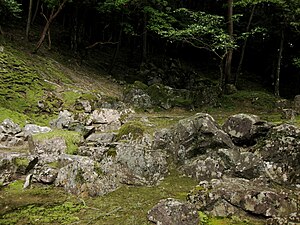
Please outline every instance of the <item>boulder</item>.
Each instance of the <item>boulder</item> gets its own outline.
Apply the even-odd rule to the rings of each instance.
[[[191,191],[188,197],[188,201],[196,205],[197,209],[205,212],[213,216],[219,216],[224,217],[236,215],[255,215],[264,218],[270,218],[279,217],[283,218],[287,217],[292,213],[297,212],[298,208],[297,197],[294,193],[295,191],[299,193],[299,190],[290,190],[277,188],[275,189],[268,186],[268,185],[257,180],[250,181],[246,179],[238,178],[229,178],[227,179],[216,179],[209,181],[204,181],[200,182],[200,186]]]
[[[118,182],[115,173],[111,174],[102,168],[102,165],[87,157],[79,156],[64,155],[60,157],[61,164],[67,164],[59,170],[57,177],[55,181],[55,185],[62,187],[68,192],[76,195],[85,196],[97,196],[106,194],[113,191],[118,187]]]
[[[57,178],[58,172],[58,168],[53,168],[49,166],[45,165],[42,165],[39,169],[35,171],[36,174],[38,170],[38,175],[37,173],[34,177],[37,181],[38,182],[45,184],[53,184],[56,178]]]
[[[120,171],[119,175],[122,183],[130,184],[145,185],[154,185],[163,179],[168,170],[167,168],[166,153],[165,151],[157,150],[152,150],[151,146],[152,142],[149,136],[144,136],[140,139],[132,140],[127,143],[118,143],[116,147],[116,154],[115,158],[116,162],[120,165]]]
[[[162,225],[198,225],[200,220],[198,212],[196,208],[191,204],[187,203],[183,203],[177,200],[170,198],[162,200],[157,204],[148,212],[148,220],[157,224],[157,225],[161,224]]]
[[[193,158],[200,155],[204,155],[208,149],[228,148],[234,148],[234,145],[230,138],[224,131],[220,129],[218,125],[215,121],[210,115],[203,113],[197,113],[197,114],[189,118],[181,120],[174,126],[169,130],[165,130],[155,133],[155,137],[153,145],[153,148],[162,149],[166,149],[176,163],[183,164],[185,160]]]
[[[63,110],[65,111],[60,111],[60,112],[58,117],[59,118],[51,122],[51,127],[61,129],[65,129],[69,128],[69,127],[74,120],[74,115],[70,112],[67,110]]]
[[[22,131],[20,126],[12,121],[13,120],[7,119],[5,119],[0,125],[0,132],[3,133],[10,135],[15,135],[21,132]]]
[[[60,155],[65,153],[67,148],[66,143],[64,138],[60,137],[55,137],[50,139],[46,139],[40,140],[31,137],[30,139],[29,137],[29,147],[30,153],[34,155],[40,157],[38,158],[46,162],[54,161],[53,160],[58,158]]]
[[[78,155],[85,156],[87,156],[94,160],[99,161],[100,161],[104,158],[106,153],[111,149],[109,145],[99,145],[97,144],[91,145],[91,143],[88,143],[88,144],[81,146],[78,149]]]
[[[288,124],[282,124],[271,129],[266,139],[257,144],[255,148],[256,154],[259,154],[265,162],[265,166],[268,178],[275,182],[283,184],[300,184],[300,150],[300,130],[298,127]]]
[[[294,120],[296,115],[297,115],[297,112],[293,109],[291,109],[285,108],[281,110],[281,118],[284,119],[290,120]]]
[[[256,138],[263,136],[265,136],[268,131],[271,127],[271,125],[265,121],[261,121],[259,117],[255,115],[247,114],[239,114],[231,116],[226,120],[226,121],[222,127],[225,132],[229,134],[235,144],[237,145],[244,146],[242,145],[250,146],[255,144],[256,142]]]
[[[10,182],[16,179],[21,175],[25,175],[27,171],[26,169],[32,159],[32,156],[28,156],[27,154],[22,153],[4,152],[0,153],[0,183],[5,184]]]
[[[153,108],[153,103],[151,98],[146,92],[146,91],[137,87],[133,87],[125,89],[124,94],[124,102],[131,104],[133,107],[143,109],[145,110]]]
[[[100,144],[103,143],[103,144],[112,142],[115,136],[115,134],[113,133],[93,133],[87,137],[86,140],[88,142],[96,142]]]
[[[300,113],[300,95],[296,95],[294,98],[294,107],[297,112]]]
[[[26,124],[23,130],[24,130],[25,136],[26,137],[30,135],[32,135],[40,133],[47,133],[52,131],[52,129],[48,127],[35,125],[36,124]]]
[[[92,111],[92,107],[89,101],[87,100],[83,100],[79,99],[78,101],[77,99],[76,105],[76,109],[80,110],[81,109],[86,113],[91,113]]]
[[[119,129],[121,125],[121,120],[120,122],[121,116],[121,115],[119,111],[114,109],[106,109],[105,108],[98,110],[94,110],[90,116],[86,124],[88,126],[93,124],[96,128],[96,130],[103,132],[106,131],[115,130]]]

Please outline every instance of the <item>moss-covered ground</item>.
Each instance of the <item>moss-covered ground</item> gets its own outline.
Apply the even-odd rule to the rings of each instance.
[[[123,186],[114,192],[101,197],[87,198],[80,198],[67,194],[63,190],[49,186],[38,186],[34,185],[29,189],[22,190],[23,182],[19,181],[15,182],[4,188],[0,189],[0,224],[72,224],[125,225],[142,225],[151,224],[146,217],[148,211],[162,199],[169,198],[176,198],[184,202],[188,193],[197,183],[190,178],[181,175],[173,169],[169,176],[158,185],[154,187],[130,186]],[[200,213],[202,224],[211,225],[228,225],[235,224],[239,225],[262,224],[257,222],[253,222],[248,219],[242,219],[237,217],[229,218],[211,218],[203,213]]]

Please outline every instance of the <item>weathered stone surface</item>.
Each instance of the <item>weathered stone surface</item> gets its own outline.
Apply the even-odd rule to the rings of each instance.
[[[58,172],[58,168],[53,168],[46,165],[44,165],[36,171],[39,173],[34,176],[37,181],[42,183],[45,184],[50,184],[54,183],[55,179],[57,178]]]
[[[219,127],[215,121],[210,115],[202,113],[197,113],[196,115],[186,119],[178,121],[178,124],[169,130],[164,130],[156,133],[155,136],[154,148],[158,148],[167,149],[169,153],[173,158],[175,162],[183,164],[185,160],[190,159],[199,155],[204,155],[208,149],[216,149],[224,147],[234,148],[234,145],[231,140],[229,136],[223,131]]]
[[[266,184],[262,184],[259,180],[255,181],[251,181],[239,178],[231,178],[222,180],[216,179],[209,182],[206,181],[200,182],[201,188],[197,188],[188,195],[188,201],[196,205],[198,209],[206,212],[214,216],[231,216],[235,214],[245,214],[249,213],[253,215],[261,216],[265,218],[280,217],[287,217],[292,213],[297,212],[298,208],[297,198],[294,194],[294,191],[299,192],[299,190],[293,190],[281,189],[281,190],[268,187]]]
[[[91,113],[92,111],[92,107],[89,101],[87,100],[78,100],[76,106],[77,109],[83,109],[85,113]]]
[[[113,133],[93,133],[87,137],[86,140],[88,142],[92,142],[103,143],[103,144],[112,142],[115,136],[115,134]]]
[[[232,116],[227,119],[223,126],[223,130],[230,135],[234,143],[238,145],[245,145],[250,146],[255,144],[256,142],[256,138],[266,135],[266,134],[271,127],[271,125],[265,121],[261,121],[259,117],[255,115],[245,114],[238,114]]]
[[[78,155],[85,156],[87,156],[95,160],[99,161],[104,158],[105,154],[109,151],[110,147],[109,146],[97,145],[86,145],[84,146],[80,146],[78,150]]]
[[[267,138],[256,146],[256,153],[261,155],[262,158],[265,162],[265,166],[268,177],[272,180],[278,183],[300,184],[300,144],[300,129],[295,126],[287,124],[283,124],[272,128],[268,134]]]
[[[296,115],[297,115],[297,112],[293,109],[285,108],[281,110],[281,118],[284,119],[290,120],[294,120]]]
[[[300,113],[300,95],[296,95],[294,98],[294,107],[297,112]]]
[[[61,129],[65,129],[69,128],[69,127],[74,120],[74,115],[70,112],[66,110],[62,111],[61,110],[58,117],[59,118],[51,122],[51,127]]]
[[[121,125],[121,120],[120,122],[121,115],[119,111],[114,109],[102,109],[98,110],[94,110],[90,116],[86,124],[87,125],[95,124],[96,130],[103,131],[101,132],[106,131],[115,130],[119,129]]]
[[[145,109],[145,110],[153,108],[153,103],[151,97],[147,94],[145,90],[141,89],[137,88],[139,87],[135,87],[133,88],[127,89],[124,93],[124,102],[129,103],[134,107],[137,108]]]
[[[5,152],[3,153],[0,152],[0,183],[5,184],[10,182],[18,178],[18,176],[23,175],[26,173],[26,169],[32,157],[26,154],[20,153]]]
[[[21,132],[22,131],[19,125],[15,123],[11,120],[10,119],[6,119],[1,123],[0,128],[0,132],[3,133],[10,135],[16,135],[16,134]]]
[[[110,174],[106,171],[102,169],[101,165],[87,157],[79,156],[68,156],[66,155],[60,158],[62,164],[68,164],[59,170],[57,177],[55,181],[55,185],[63,187],[65,190],[73,194],[87,196],[94,196],[103,195],[110,192],[115,190],[118,186],[118,183],[115,174]]]
[[[122,183],[130,184],[149,185],[153,185],[158,183],[164,176],[168,170],[167,168],[166,153],[165,151],[157,150],[152,150],[151,145],[152,141],[149,136],[145,136],[141,139],[131,141],[127,143],[119,143],[116,147],[116,161],[121,167],[119,175]]]
[[[52,129],[48,127],[35,125],[36,124],[26,124],[23,130],[24,130],[25,136],[27,136],[40,133],[47,133],[51,131],[52,131]]]
[[[53,160],[53,158],[58,158],[60,155],[65,153],[67,148],[66,143],[64,138],[60,137],[55,137],[55,138],[40,140],[34,138],[30,138],[29,141],[29,146],[31,154],[38,156],[40,159],[45,161],[46,162],[50,161],[48,160]]]
[[[173,199],[170,198],[162,200],[148,212],[148,220],[157,224],[158,225],[198,225],[200,220],[199,217],[197,209],[191,204],[179,202],[180,201]]]

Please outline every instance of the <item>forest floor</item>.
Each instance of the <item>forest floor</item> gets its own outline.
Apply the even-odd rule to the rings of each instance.
[[[23,181],[16,181],[5,187],[0,187],[0,224],[124,224],[135,225],[150,224],[146,217],[147,212],[161,199],[170,197],[184,200],[188,192],[194,188],[197,184],[193,179],[179,175],[176,171],[171,169],[168,177],[155,187],[145,187],[123,186],[114,192],[104,196],[95,198],[87,197],[80,198],[66,193],[61,189],[50,186],[33,185],[31,189],[22,190]],[[97,93],[101,96],[109,97],[113,99],[121,99],[125,83],[107,74],[103,68],[108,65],[108,59],[102,58],[100,65],[96,67],[97,58],[89,60],[79,61],[67,52],[63,53],[55,49],[49,51],[43,47],[37,54],[31,54],[35,42],[26,42],[22,33],[14,30],[13,36],[9,30],[6,37],[0,36],[0,45],[5,49],[0,54],[0,66],[8,70],[12,68],[17,72],[10,75],[14,76],[20,72],[20,76],[26,74],[37,74],[42,77],[43,83],[49,83],[49,88],[43,84],[43,91],[49,93],[54,92],[62,97],[66,107],[76,93],[85,92]],[[278,99],[274,98],[272,94],[260,88],[255,88],[248,90],[241,90],[230,96],[223,96],[218,107],[206,107],[192,111],[178,108],[156,112],[137,112],[136,117],[146,116],[154,125],[156,129],[172,125],[180,119],[190,116],[198,112],[206,112],[212,115],[220,125],[231,115],[238,113],[250,113],[255,114],[268,121],[276,123],[287,122],[281,118],[281,113],[274,108],[274,104]],[[43,125],[48,125],[53,116],[40,115],[35,111],[27,112],[19,105],[12,105],[2,98],[0,92],[0,120],[10,117],[16,122],[24,125],[25,121],[33,122]],[[236,217],[230,218],[211,218],[202,214],[202,224],[214,225],[219,224],[262,224],[258,221],[250,221],[246,219]],[[300,117],[296,117],[294,121],[287,121],[300,126]],[[26,104],[36,100],[36,95],[33,99],[28,97]],[[123,74],[117,74],[118,79]],[[123,67],[116,70],[122,71]],[[11,79],[18,79],[16,76]],[[11,86],[13,92],[14,86]]]

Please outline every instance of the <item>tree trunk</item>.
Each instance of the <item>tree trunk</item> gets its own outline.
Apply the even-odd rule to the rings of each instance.
[[[231,76],[231,68],[232,58],[233,50],[231,49],[229,49],[227,53],[225,65],[224,77],[225,85],[229,83]],[[233,0],[228,0],[228,33],[231,39],[233,39],[233,22],[232,18],[233,10]]]
[[[121,26],[120,28],[118,40],[117,47],[116,47],[112,61],[108,71],[108,74],[111,74],[116,61],[117,57],[118,56],[121,43],[122,37],[122,31],[123,27]]]
[[[47,21],[45,25],[40,38],[36,45],[35,49],[34,49],[33,53],[37,53],[37,52],[41,46],[43,42],[44,41],[49,28],[51,23],[50,19],[48,20]]]
[[[144,11],[144,16],[143,21],[144,19],[143,23],[144,22],[143,34],[142,36],[143,40],[142,53],[142,63],[146,61],[147,59],[147,16],[145,12]]]
[[[26,29],[26,39],[29,40],[29,35],[31,22],[32,14],[32,10],[33,0],[30,0],[29,3],[28,15]]]
[[[244,58],[245,51],[247,44],[248,37],[247,36],[243,44],[241,53],[240,60],[239,62],[237,71],[234,77],[234,84],[237,85],[238,76],[240,75],[243,62]],[[246,32],[249,32],[251,23],[252,23],[253,16],[256,8],[256,4],[254,5],[253,6],[251,12],[246,29]]]
[[[59,13],[63,8],[63,7],[68,0],[63,0],[63,1],[58,7],[58,8],[54,14],[54,8],[53,8],[49,17],[49,20],[44,14],[45,20],[46,18],[46,23],[42,33],[40,39],[36,45],[35,49],[34,49],[33,53],[37,53],[37,52],[41,46],[43,42],[44,41],[49,28],[54,19],[56,18]]]
[[[284,41],[284,29],[282,29],[281,34],[280,46],[278,55],[277,68],[275,78],[275,96],[279,97],[280,95],[280,78],[281,62],[283,49]]]
[[[39,8],[40,0],[37,0],[35,11],[33,16],[32,19],[31,23],[33,24],[36,18],[37,13]]]

